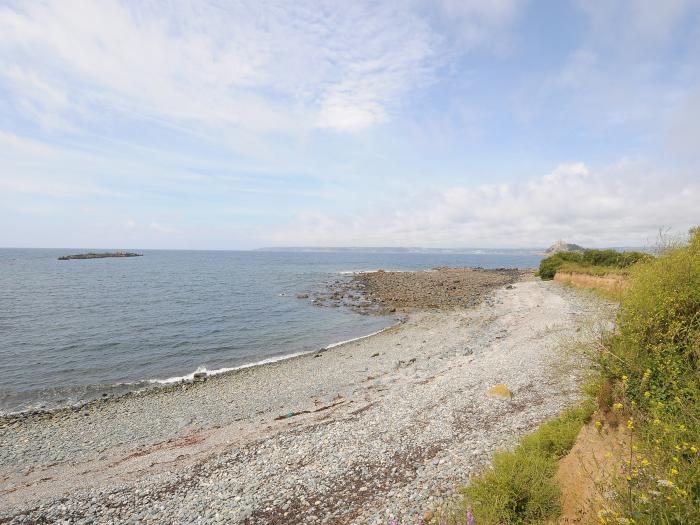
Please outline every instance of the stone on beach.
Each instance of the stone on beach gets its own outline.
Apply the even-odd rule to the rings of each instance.
[[[487,390],[486,394],[490,397],[501,399],[512,399],[513,395],[506,385],[502,383],[499,383]]]

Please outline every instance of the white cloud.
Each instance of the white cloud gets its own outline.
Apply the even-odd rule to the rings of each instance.
[[[84,117],[92,111],[104,118],[104,108],[123,113],[171,119],[181,122],[241,128],[256,132],[286,132],[320,126],[344,131],[356,131],[384,120],[405,93],[422,84],[429,75],[437,50],[431,32],[423,20],[408,10],[365,2],[322,5],[311,2],[280,7],[269,3],[183,4],[167,11],[157,2],[125,4],[115,1],[50,0],[0,8],[0,62],[6,81],[15,87],[15,94],[30,113],[43,117],[81,111]]]
[[[163,4],[155,1],[136,2],[72,0],[47,0],[39,2],[10,4],[0,8],[0,76],[11,86],[20,106],[47,127],[57,127],[77,117],[79,122],[107,118],[106,110],[139,117],[165,119],[174,123],[241,129],[256,133],[277,132],[294,133],[319,127],[354,132],[385,121],[408,94],[430,82],[436,68],[443,64],[448,50],[443,37],[435,32],[424,15],[426,7],[420,2],[392,3],[303,1],[278,5],[270,2],[207,2]],[[514,0],[454,2],[446,0],[438,4],[470,47],[498,39],[522,2]]]
[[[588,245],[646,244],[652,241],[659,228],[669,227],[676,231],[683,231],[700,220],[697,214],[697,204],[700,200],[700,176],[679,177],[657,172],[647,166],[624,160],[605,169],[592,170],[582,163],[561,165],[547,175],[532,178],[524,183],[486,184],[472,187],[461,186],[418,193],[406,202],[388,204],[342,216],[313,213],[301,214],[290,226],[266,232],[267,242],[288,245],[291,238],[299,245],[376,245],[464,247],[545,246],[560,238]]]

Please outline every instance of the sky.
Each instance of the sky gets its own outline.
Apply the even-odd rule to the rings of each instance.
[[[660,230],[679,234],[700,223],[700,4],[698,0],[466,0],[340,1],[0,0],[0,246],[208,249],[247,249],[268,246],[541,247],[560,239],[588,246],[643,246],[653,244]]]

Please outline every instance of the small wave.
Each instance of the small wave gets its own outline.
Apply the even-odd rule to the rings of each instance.
[[[211,370],[203,366],[198,367],[194,372],[180,376],[175,376],[164,379],[152,379],[146,381],[151,384],[159,384],[164,385],[190,381],[194,381],[194,375],[204,373],[208,377],[243,369],[274,363],[317,352],[319,350],[306,350],[302,351],[268,358],[246,364],[233,367],[227,367]],[[333,343],[321,348],[321,350],[328,350],[348,343],[357,341],[377,335],[385,331],[398,325],[402,322],[400,321],[389,326],[365,335]]]
[[[233,367],[227,367],[211,370],[203,366],[199,367],[191,373],[180,376],[176,376],[164,379],[151,379],[147,381],[152,384],[172,384],[187,381],[193,381],[195,374],[205,373],[209,377],[225,373],[248,368],[277,362],[289,359],[303,355],[315,352],[315,350],[308,350],[285,355],[272,357],[246,364]]]

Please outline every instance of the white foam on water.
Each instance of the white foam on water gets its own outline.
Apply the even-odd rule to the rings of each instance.
[[[267,358],[262,360],[234,367],[227,367],[218,369],[210,370],[203,366],[197,368],[194,372],[181,376],[176,376],[164,379],[154,379],[148,380],[149,383],[156,384],[171,384],[186,381],[193,381],[195,374],[204,373],[209,377],[233,371],[272,363],[289,359],[314,352],[310,350],[300,352]]]
[[[166,385],[189,381],[193,381],[195,374],[204,373],[209,377],[229,372],[282,361],[317,352],[319,350],[309,350],[272,357],[246,364],[233,367],[227,367],[213,370],[209,370],[203,366],[199,367],[194,371],[188,374],[180,376],[176,376],[164,379],[150,379],[147,383]],[[337,342],[321,348],[321,350],[327,350],[352,342],[358,341],[381,333],[400,324],[400,321],[396,323],[377,331],[361,336]]]

